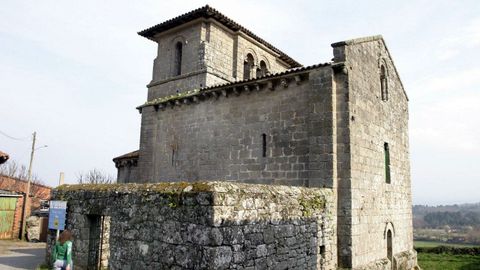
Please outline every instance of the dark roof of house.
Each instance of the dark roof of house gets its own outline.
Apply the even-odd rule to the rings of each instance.
[[[21,197],[21,194],[23,194],[19,192],[6,190],[0,189],[0,197]]]
[[[139,150],[135,150],[137,151],[133,151],[123,155],[113,158],[113,161],[116,161],[124,159],[137,158],[139,157]]]
[[[186,23],[199,18],[212,18],[216,20],[228,28],[234,31],[241,31],[243,32],[257,41],[281,56],[279,58],[288,64],[292,67],[298,67],[302,66],[302,65],[272,45],[256,35],[249,30],[224,15],[215,9],[207,5],[202,7],[181,15],[149,28],[138,32],[138,34],[146,38],[151,39],[155,34],[160,33],[175,27]]]
[[[2,164],[6,162],[9,158],[9,155],[5,153],[0,151],[0,164]]]

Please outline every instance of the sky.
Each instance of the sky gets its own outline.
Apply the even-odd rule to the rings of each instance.
[[[359,37],[382,34],[393,57],[409,98],[409,124],[413,203],[434,205],[480,201],[480,3],[476,1],[379,1],[253,1],[249,0],[237,1],[162,1],[94,0],[72,1],[27,1],[18,0],[1,3],[0,11],[0,150],[10,154],[11,159],[28,165],[33,131],[37,131],[37,146],[48,145],[35,151],[33,170],[47,185],[57,186],[60,171],[65,173],[66,183],[75,183],[78,174],[96,168],[116,177],[116,169],[111,158],[138,149],[140,130],[140,115],[135,107],[145,102],[147,92],[146,85],[150,82],[156,47],[153,42],[139,36],[136,32],[207,4],[212,6],[305,65],[328,62],[333,58],[331,43]]]

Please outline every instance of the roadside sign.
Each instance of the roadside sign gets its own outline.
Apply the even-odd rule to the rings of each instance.
[[[60,230],[64,230],[65,226],[65,222],[67,203],[66,201],[50,201],[49,216],[48,228],[51,229]]]

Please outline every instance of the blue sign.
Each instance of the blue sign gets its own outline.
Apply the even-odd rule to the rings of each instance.
[[[50,201],[49,216],[48,228],[51,229],[60,230],[64,230],[65,226],[66,210],[67,201]]]

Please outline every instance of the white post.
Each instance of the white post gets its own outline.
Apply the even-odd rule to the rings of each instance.
[[[63,185],[64,183],[64,172],[60,172],[59,182],[59,186]]]

